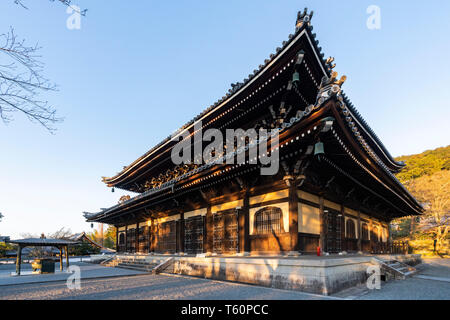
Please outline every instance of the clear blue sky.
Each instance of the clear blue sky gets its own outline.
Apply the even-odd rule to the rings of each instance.
[[[13,25],[17,33],[31,44],[37,42],[43,47],[41,53],[46,64],[45,75],[59,85],[59,91],[45,96],[65,119],[54,136],[17,114],[15,120],[8,125],[0,124],[0,211],[6,216],[0,224],[0,234],[16,237],[25,232],[37,234],[51,232],[62,227],[69,227],[75,232],[91,229],[81,215],[82,211],[95,211],[115,204],[122,193],[112,193],[101,181],[101,176],[112,176],[193,117],[224,95],[231,83],[242,80],[260,64],[293,32],[297,12],[306,6],[315,11],[313,25],[326,55],[336,57],[337,72],[349,76],[344,88],[358,109],[394,156],[416,153],[449,144],[450,94],[449,25],[450,2],[446,0],[428,2],[364,0],[330,1],[120,1],[80,0],[73,2],[89,10],[79,30],[67,30],[66,25],[66,8],[59,3],[45,0],[26,0],[30,10],[22,9],[11,0],[2,0],[0,6],[0,34]],[[381,30],[367,30],[367,7],[373,3],[381,8]]]

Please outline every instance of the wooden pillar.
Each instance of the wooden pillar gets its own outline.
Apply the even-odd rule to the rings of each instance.
[[[326,239],[326,230],[327,230],[325,213],[324,210],[324,200],[323,196],[319,196],[319,204],[320,224],[320,232],[319,245],[321,249],[322,252],[325,252],[326,248],[325,249]]]
[[[69,254],[68,245],[65,246],[66,260],[66,270],[68,270],[69,266]]]
[[[298,252],[299,248],[298,243],[298,198],[297,187],[295,181],[291,180],[291,184],[289,187],[289,222],[290,244],[290,251],[294,252]]]
[[[179,239],[178,244],[179,242],[179,253],[184,253],[185,246],[184,242],[185,238],[185,225],[184,216],[184,212],[181,212],[180,214],[179,227],[179,233],[178,235]]]
[[[239,244],[239,253],[249,253],[250,251],[249,225],[249,196],[247,190],[244,195],[243,202],[243,206],[239,213],[238,220]]]
[[[357,231],[358,233],[358,239],[357,244],[358,252],[362,251],[362,232],[361,217],[360,212],[358,209],[357,214],[358,220],[357,218],[358,227]]]
[[[100,223],[100,233],[101,245],[104,246],[104,240],[103,227],[103,223]]]
[[[341,204],[341,215],[342,215],[341,219],[342,223],[341,232],[341,237],[342,251],[347,251],[346,234],[346,228],[345,213],[345,209],[343,204]]]
[[[214,230],[213,225],[213,217],[211,209],[211,206],[208,204],[206,216],[206,235],[205,240],[206,238],[206,244],[205,248],[207,253],[212,253],[213,251],[213,234]]]
[[[135,253],[138,253],[139,251],[139,237],[140,233],[139,226],[139,222],[137,222],[136,224],[135,241]]]
[[[147,226],[147,233],[148,231],[147,238],[148,238],[147,241],[148,241],[147,246],[148,248],[147,253],[150,253],[151,251],[151,242],[152,244],[151,235],[152,237],[151,228],[151,222],[150,220],[150,224],[149,226],[149,221],[146,222]]]
[[[116,240],[115,238],[116,242],[115,240],[116,248],[116,252],[119,252],[119,241],[118,243],[119,237],[119,228],[117,227],[115,227],[116,231]]]
[[[155,219],[153,218],[151,218],[150,236],[150,251],[153,252],[155,251]]]
[[[125,242],[125,250],[123,251],[127,252],[128,250],[128,227],[129,226],[125,225],[125,238],[124,236]]]
[[[62,247],[58,247],[60,256],[60,271],[63,271],[63,249]]]
[[[16,263],[16,274],[19,275],[21,274],[21,257],[22,247],[20,244],[17,250]]]
[[[387,222],[388,231],[387,238],[387,243],[388,253],[392,253],[392,251],[391,246],[392,248],[391,241],[392,243],[391,234],[392,232],[391,227],[391,223],[389,222]]]

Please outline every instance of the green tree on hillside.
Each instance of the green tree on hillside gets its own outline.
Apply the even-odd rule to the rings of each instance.
[[[397,174],[397,178],[403,183],[408,183],[408,182],[426,175],[431,175],[437,172],[444,170],[450,170],[450,146],[439,148],[433,150],[429,150],[424,152],[420,154],[405,156],[403,156],[396,158],[396,161],[402,161],[406,163],[406,167],[399,173]]]
[[[104,247],[112,249],[115,249],[116,235],[116,229],[114,226],[110,225],[104,233],[104,237],[103,242]],[[99,244],[101,244],[101,239],[99,231],[95,229],[91,232],[86,234],[88,238]]]

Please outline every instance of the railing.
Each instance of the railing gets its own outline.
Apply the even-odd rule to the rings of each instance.
[[[408,254],[409,248],[409,246],[408,241],[403,241],[397,240],[389,243],[385,242],[371,242],[370,247],[371,245],[371,253],[376,254]]]
[[[408,241],[404,241],[396,240],[397,241],[393,241],[390,245],[390,253],[397,254],[408,254],[409,250],[409,245]]]

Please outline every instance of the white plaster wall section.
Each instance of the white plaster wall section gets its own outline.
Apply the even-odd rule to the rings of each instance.
[[[320,234],[320,209],[303,203],[299,203],[298,209],[299,213],[298,222],[298,231],[302,233],[316,234]]]

